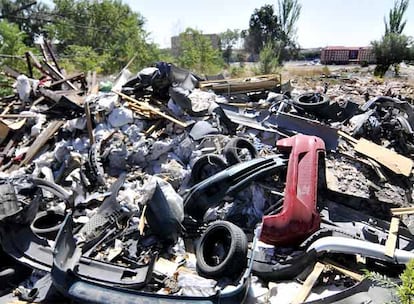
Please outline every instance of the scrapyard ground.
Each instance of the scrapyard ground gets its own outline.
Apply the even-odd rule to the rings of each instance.
[[[272,78],[258,79],[259,88],[251,91],[255,81],[244,80],[228,86],[220,93],[222,82],[204,83],[184,70],[161,64],[156,69],[149,68],[113,87],[116,92],[77,94],[84,89],[77,86],[62,93],[49,84],[22,94],[7,113],[18,115],[24,120],[18,128],[10,124],[2,145],[2,194],[4,198],[0,209],[1,243],[5,259],[0,267],[5,295],[1,301],[23,300],[113,302],[118,298],[127,301],[153,301],[156,294],[162,302],[171,298],[184,302],[209,301],[263,303],[321,303],[346,301],[379,303],[396,299],[395,294],[361,275],[363,269],[384,273],[395,279],[412,256],[412,235],[414,227],[410,210],[398,209],[395,214],[402,217],[399,231],[389,233],[392,208],[411,207],[413,196],[412,178],[413,134],[409,129],[410,117],[406,104],[413,104],[412,67],[403,68],[401,72],[408,77],[379,80],[369,74],[369,68],[329,66],[327,75],[318,75],[324,67],[288,66],[281,76],[290,80],[291,88],[279,94]],[[381,157],[374,159],[354,150],[355,137],[366,139],[395,152],[395,163]],[[327,99],[328,113],[298,105],[299,97],[308,92],[315,105]],[[323,137],[327,155],[321,159],[320,153],[312,154],[315,142],[324,142],[311,135]],[[273,243],[265,244],[266,220],[271,221]],[[291,147],[279,139],[304,132],[312,137],[287,137],[296,141]],[[292,158],[301,141],[310,146]],[[364,111],[360,109],[369,99],[376,101]],[[48,214],[54,215],[44,222],[35,220]],[[338,135],[337,128],[356,137]],[[318,185],[318,200],[310,194]],[[315,180],[326,180],[327,188]],[[239,87],[243,92],[232,92]],[[15,295],[9,294],[16,286]]]

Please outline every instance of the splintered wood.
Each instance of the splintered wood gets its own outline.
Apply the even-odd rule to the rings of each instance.
[[[355,151],[368,157],[376,161],[385,167],[389,169],[398,174],[400,174],[408,177],[412,173],[413,162],[414,161],[393,151],[362,138],[361,139],[357,139],[343,132],[339,131],[338,134],[349,141],[354,147]]]
[[[300,289],[299,292],[292,302],[292,304],[298,304],[304,302],[309,295],[311,291],[311,290],[317,281],[319,277],[325,268],[325,265],[319,262],[317,262],[309,276],[307,277],[304,283]]]
[[[391,221],[388,237],[385,246],[385,255],[389,257],[393,258],[396,246],[398,236],[399,224],[399,218],[393,217]]]
[[[128,105],[131,109],[138,112],[138,114],[149,112],[156,114],[162,117],[167,119],[172,122],[184,128],[188,127],[188,123],[184,122],[181,121],[169,115],[164,113],[160,110],[156,108],[145,102],[142,102],[135,99],[129,96],[117,91],[112,91],[117,94],[124,99],[130,102]]]

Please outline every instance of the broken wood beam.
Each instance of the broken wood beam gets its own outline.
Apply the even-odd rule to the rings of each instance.
[[[58,121],[53,121],[48,125],[46,129],[44,129],[31,145],[23,160],[20,165],[21,166],[29,164],[36,156],[39,151],[44,147],[46,143],[61,127],[64,123],[65,122],[61,121],[57,120]]]
[[[395,216],[403,215],[407,215],[414,214],[414,207],[403,207],[401,208],[392,208],[390,209],[391,213]]]
[[[364,155],[374,160],[383,166],[389,169],[397,174],[400,174],[408,177],[412,173],[413,162],[414,161],[391,150],[376,144],[363,138],[359,139],[354,138],[342,131],[338,131],[338,135],[348,140],[353,146],[354,150],[360,154]]]
[[[291,303],[296,304],[303,303],[309,295],[313,287],[321,274],[325,268],[325,265],[319,262],[317,262],[314,267],[312,271],[306,279],[304,283],[301,287],[299,291],[299,292]]]
[[[399,218],[395,217],[394,216],[391,220],[388,237],[385,244],[385,255],[392,258],[394,257],[394,252],[395,252],[398,235],[399,225]]]
[[[74,75],[73,75],[63,79],[52,82],[49,86],[46,87],[52,88],[68,81],[78,81],[85,77],[85,74],[83,73],[79,73]]]
[[[86,100],[84,104],[85,113],[86,117],[87,128],[88,132],[90,146],[92,146],[95,142],[93,132],[93,128],[91,114],[88,100]]]
[[[324,260],[324,264],[328,267],[329,267],[359,282],[363,280],[364,278],[364,276],[346,268],[342,266],[341,266],[329,259],[325,259],[327,260]]]
[[[140,107],[145,110],[148,110],[162,117],[167,119],[172,122],[184,128],[185,128],[189,125],[188,124],[177,119],[171,116],[164,113],[158,109],[152,106],[147,103],[141,102],[131,97],[120,92],[112,90],[121,97],[127,100],[136,104]]]

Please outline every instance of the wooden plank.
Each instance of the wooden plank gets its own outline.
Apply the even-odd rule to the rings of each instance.
[[[28,73],[30,78],[33,78],[33,68],[31,62],[30,56],[28,52],[25,52],[25,55],[28,69]]]
[[[53,121],[49,124],[47,128],[43,130],[40,134],[35,140],[30,147],[25,157],[19,166],[26,165],[29,163],[35,158],[37,154],[43,147],[46,143],[60,128],[64,123],[65,122],[61,121],[56,120],[58,121]]]
[[[131,97],[120,92],[116,91],[112,91],[117,94],[123,98],[140,106],[143,110],[148,110],[162,117],[167,119],[172,122],[184,128],[185,128],[189,125],[185,122],[183,122],[171,116],[164,113],[158,109],[152,106],[147,103],[141,102]]]
[[[16,79],[17,79],[18,76],[22,74],[20,72],[15,70],[10,67],[5,65],[4,67],[3,65],[3,70],[6,76]]]
[[[92,122],[90,110],[89,103],[89,101],[85,101],[84,106],[86,118],[88,134],[89,138],[90,146],[91,146],[95,143],[94,139]]]
[[[390,257],[393,258],[394,256],[394,251],[395,251],[398,234],[399,224],[399,218],[395,217],[392,217],[388,237],[385,246],[385,255]]]
[[[5,119],[9,118],[13,119],[14,118],[35,118],[39,116],[40,115],[30,114],[0,114],[0,118],[7,118]]]
[[[355,151],[368,157],[374,160],[383,166],[398,174],[404,175],[408,177],[412,173],[413,162],[414,161],[391,150],[376,144],[363,138],[358,140],[347,134],[339,130],[337,134],[346,139],[352,143]]]
[[[325,268],[325,265],[319,262],[317,262],[309,276],[307,277],[304,283],[300,289],[299,292],[291,303],[296,304],[303,303],[309,295],[314,285]]]
[[[344,138],[350,141],[350,142],[357,143],[358,141],[357,139],[348,134],[344,132],[339,130],[338,132],[338,136],[339,135]]]
[[[58,80],[64,80],[66,77],[61,73],[53,66],[48,62],[45,62],[45,64],[53,74],[57,76]],[[74,90],[78,90],[78,88],[71,83],[71,82],[67,80],[63,81],[72,89]]]
[[[393,215],[409,215],[414,213],[414,207],[404,207],[402,208],[391,208],[390,210]]]
[[[46,48],[51,57],[52,60],[56,68],[60,73],[61,71],[61,70],[57,61],[57,59],[53,51],[52,47],[50,43],[50,41],[46,40],[45,43]]]
[[[363,280],[364,276],[353,271],[343,267],[332,261],[328,259],[327,258],[324,262],[325,265],[347,276],[359,282]]]
[[[48,87],[52,88],[68,81],[78,81],[86,76],[85,75],[84,73],[79,73],[74,75],[73,75],[64,79],[58,80],[51,83]]]
[[[408,177],[411,173],[414,161],[391,150],[364,139],[360,139],[353,149],[358,152],[367,156],[373,159],[394,172],[398,174],[404,175]]]

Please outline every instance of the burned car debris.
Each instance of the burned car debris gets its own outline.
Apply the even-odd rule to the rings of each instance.
[[[18,106],[9,106],[1,118],[0,188],[0,299],[22,299],[36,302],[51,301],[57,296],[62,302],[113,303],[117,302],[174,303],[275,303],[274,288],[295,284],[296,291],[306,287],[295,280],[307,282],[309,277],[321,277],[318,288],[328,289],[330,284],[336,286],[336,292],[320,298],[319,303],[331,303],[345,299],[371,299],[375,282],[363,277],[362,270],[389,272],[396,277],[414,256],[414,228],[411,205],[413,194],[412,176],[414,115],[411,100],[379,94],[365,102],[348,100],[345,106],[337,102],[330,86],[325,85],[322,93],[281,83],[280,75],[265,75],[243,79],[206,79],[172,64],[160,62],[129,77],[119,75],[110,90],[101,91],[82,74],[67,78],[55,76],[24,93],[18,86],[31,80],[25,76],[17,79],[17,93],[12,99]],[[310,289],[306,292],[292,292],[292,302],[317,303],[309,298]],[[11,100],[2,98],[2,106]]]

